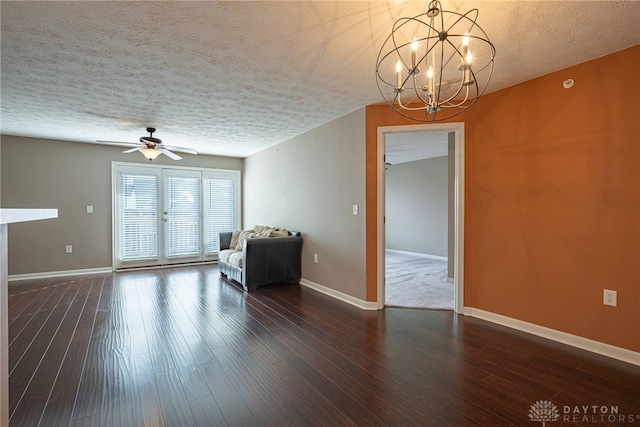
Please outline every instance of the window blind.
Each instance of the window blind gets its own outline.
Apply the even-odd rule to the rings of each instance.
[[[168,258],[195,255],[200,255],[200,172],[195,176],[168,175],[166,180],[167,208],[167,254]]]
[[[120,215],[121,221],[120,233],[121,243],[121,259],[125,261],[154,258],[158,258],[158,219],[157,215],[159,180],[158,175],[149,175],[138,173],[132,173],[122,172],[120,177],[121,191]]]
[[[236,226],[235,222],[236,214],[236,178],[224,177],[204,176],[204,217],[205,225],[204,229],[205,249],[205,255],[211,255],[219,252],[219,237],[218,233],[228,231],[233,231]]]

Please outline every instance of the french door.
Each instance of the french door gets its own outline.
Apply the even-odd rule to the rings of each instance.
[[[215,259],[219,250],[218,232],[239,229],[239,172],[216,170],[144,166],[118,163],[112,165],[113,177],[113,195],[114,265],[116,269],[131,267],[163,265],[211,260]]]

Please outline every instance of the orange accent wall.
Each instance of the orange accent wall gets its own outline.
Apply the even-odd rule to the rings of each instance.
[[[634,351],[640,351],[640,78],[640,45],[483,96],[476,106],[451,121],[465,122],[465,306],[477,308]],[[387,105],[366,107],[366,165],[367,301],[377,301],[376,266],[376,203],[377,127],[383,126],[415,124],[392,112]],[[618,307],[603,306],[604,288],[618,291]],[[572,89],[564,89],[561,82],[569,77],[576,81]]]

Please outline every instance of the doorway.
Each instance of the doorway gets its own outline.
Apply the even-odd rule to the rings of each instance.
[[[426,131],[422,132],[387,133],[385,137],[385,199],[385,305],[390,306],[408,308],[454,310],[454,291],[453,252],[455,248],[453,228],[454,133],[445,131]]]
[[[238,227],[240,215],[239,172],[208,169],[196,169],[114,163],[112,167],[113,193],[113,248],[115,269],[166,265],[214,260],[219,250],[218,234],[223,231],[232,231]]]
[[[377,277],[378,289],[377,293],[378,301],[378,308],[382,309],[386,303],[385,299],[386,245],[385,214],[386,210],[385,195],[385,140],[387,136],[396,133],[430,132],[431,131],[452,133],[454,150],[453,169],[453,234],[454,250],[452,251],[453,263],[454,311],[461,314],[464,309],[464,273],[463,269],[464,239],[464,123],[448,123],[446,124],[436,124],[378,127],[378,169],[377,178],[378,198],[377,214],[378,221],[377,262],[378,268]]]

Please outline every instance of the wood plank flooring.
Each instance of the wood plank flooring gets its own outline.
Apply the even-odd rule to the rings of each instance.
[[[220,278],[215,264],[57,279],[12,282],[9,286],[10,426],[421,426],[535,426],[543,423],[528,418],[532,405],[539,401],[551,401],[559,410],[559,419],[549,426],[640,425],[640,368],[451,312],[391,308],[378,312],[364,311],[305,288],[292,285],[273,285],[248,294]],[[572,412],[587,405],[586,414]]]

